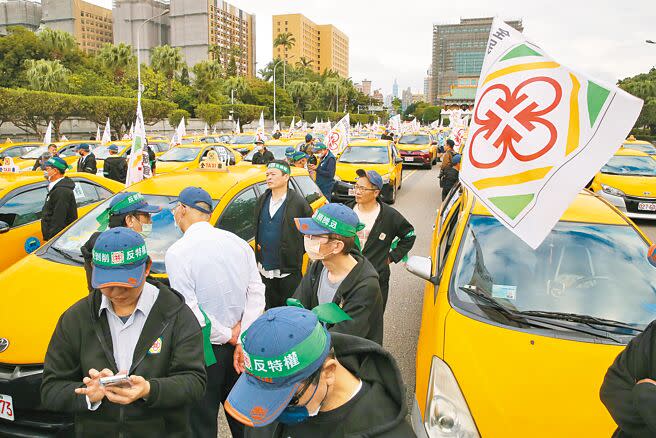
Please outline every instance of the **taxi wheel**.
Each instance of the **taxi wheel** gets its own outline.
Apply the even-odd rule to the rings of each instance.
[[[429,161],[428,163],[423,165],[424,170],[425,169],[430,169],[428,170],[432,169],[433,165],[433,161]]]
[[[387,201],[388,204],[391,205],[395,203],[396,199],[397,192],[397,188],[394,184],[392,193],[390,197]]]
[[[402,187],[403,175],[402,169],[399,175],[399,179],[398,190],[401,190]]]

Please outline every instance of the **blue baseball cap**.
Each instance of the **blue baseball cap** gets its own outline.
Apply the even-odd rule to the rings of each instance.
[[[327,146],[322,142],[317,142],[319,143],[315,144],[313,149],[319,151],[319,150],[323,150],[327,149]]]
[[[305,142],[308,142],[312,140],[313,138],[311,134],[306,134],[305,138]]]
[[[117,145],[113,144],[108,147],[109,152],[110,151],[116,151],[116,153],[119,149]]]
[[[76,150],[84,150],[89,151],[90,149],[90,148],[89,144],[84,143],[80,143],[76,148]]]
[[[318,209],[311,218],[295,218],[297,228],[302,234],[307,235],[339,234],[348,237],[353,237],[354,233],[349,232],[358,229],[361,225],[358,216],[352,209],[345,205],[340,203],[329,203]],[[349,229],[348,236],[342,232],[346,229]]]
[[[199,211],[210,215],[213,211],[208,210],[197,204],[202,202],[210,206],[210,209],[212,208],[212,199],[208,192],[203,189],[199,187],[187,187],[181,191],[177,200],[179,202],[186,206],[193,208]]]
[[[148,256],[144,239],[140,234],[128,228],[118,227],[103,232],[98,236],[92,252],[92,262],[93,266],[91,283],[94,288],[98,288],[115,286],[132,288],[140,286],[145,280],[145,273]]]
[[[112,214],[118,215],[133,212],[139,212],[151,214],[157,213],[161,211],[160,207],[148,204],[143,195],[137,192],[124,192],[118,194],[111,199],[109,206]],[[123,201],[123,207],[119,206],[117,209],[116,206]]]
[[[312,312],[302,308],[289,306],[271,309],[258,318],[242,336],[242,346],[244,351],[246,372],[242,374],[228,396],[224,406],[226,411],[237,420],[250,427],[263,427],[275,421],[287,406],[304,381],[321,368],[330,351],[331,345],[331,335]]]
[[[296,149],[294,147],[290,146],[285,149],[285,156],[289,159],[291,159],[295,153],[296,151]]]
[[[378,188],[378,190],[382,190],[384,182],[381,175],[377,171],[373,170],[366,171],[362,169],[357,169],[356,173],[359,178],[364,177],[368,179],[371,184]]]
[[[452,165],[456,165],[460,163],[461,161],[461,154],[455,154],[452,159]]]

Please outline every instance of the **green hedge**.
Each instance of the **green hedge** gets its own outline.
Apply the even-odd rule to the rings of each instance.
[[[183,109],[177,109],[169,112],[168,119],[169,125],[175,129],[180,123],[184,116],[185,122],[185,126],[189,120],[190,116],[191,116],[189,112]]]
[[[225,118],[229,115],[231,110],[234,111],[233,116],[234,120],[239,120],[241,125],[248,124],[260,117],[261,112],[264,112],[264,116],[267,117],[269,112],[266,106],[242,104],[226,104],[220,105]]]
[[[199,104],[195,110],[196,116],[200,118],[211,128],[226,116],[223,109],[220,105],[212,104]]]

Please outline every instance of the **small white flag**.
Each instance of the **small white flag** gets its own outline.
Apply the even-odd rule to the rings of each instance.
[[[47,145],[48,145],[52,143],[52,122],[49,122],[44,137],[43,143]]]

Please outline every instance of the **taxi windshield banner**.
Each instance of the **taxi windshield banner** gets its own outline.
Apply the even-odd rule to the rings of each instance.
[[[501,223],[534,249],[540,245],[576,196],[618,149],[640,113],[642,101],[618,88],[576,72],[554,60],[539,47],[525,40],[522,34],[499,19],[495,19],[491,30],[476,97],[475,106],[463,155],[460,179]]]

